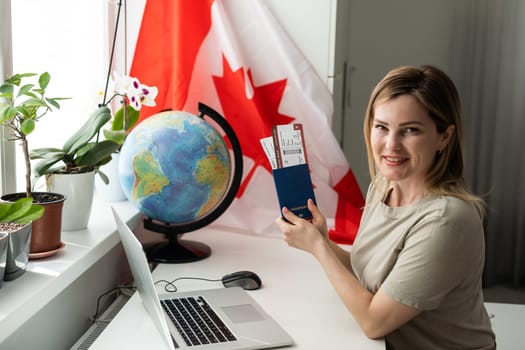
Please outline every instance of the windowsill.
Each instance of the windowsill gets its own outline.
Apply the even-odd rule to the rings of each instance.
[[[0,341],[0,345],[18,329],[28,322],[36,314],[57,297],[63,291],[73,283],[120,242],[110,208],[112,204],[126,221],[136,218],[137,211],[128,201],[109,203],[100,200],[95,196],[90,219],[87,229],[76,231],[63,231],[61,237],[66,246],[55,255],[47,258],[30,260],[25,273],[13,281],[4,281],[0,289]],[[138,221],[130,224],[131,227],[135,227]]]

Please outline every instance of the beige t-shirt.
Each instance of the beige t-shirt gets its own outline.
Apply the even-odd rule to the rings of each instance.
[[[439,197],[430,195],[409,206],[396,208],[385,205],[371,186],[367,195],[367,202],[358,234],[352,248],[351,259],[352,267],[358,279],[370,292],[375,293],[380,289],[396,301],[423,311],[415,318],[386,336],[387,343],[394,349],[448,349],[493,349],[495,337],[483,301],[481,280],[484,263],[484,238],[482,222],[474,206],[454,197]]]

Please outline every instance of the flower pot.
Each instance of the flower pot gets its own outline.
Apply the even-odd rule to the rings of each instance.
[[[95,179],[95,188],[98,196],[103,199],[109,202],[113,202],[122,201],[127,199],[123,191],[120,183],[120,179],[118,170],[119,164],[119,153],[114,153],[112,156],[112,160],[106,164],[100,167],[100,171],[101,171],[109,178],[109,183],[107,184],[104,183],[98,175]]]
[[[32,192],[33,202],[44,206],[44,213],[41,218],[32,222],[31,228],[30,259],[32,254],[43,254],[51,252],[57,252],[59,248],[63,245],[61,241],[61,221],[63,204],[65,199],[63,195],[57,193],[43,192]],[[4,201],[13,202],[18,199],[27,197],[25,193],[13,193],[4,195],[0,199]]]
[[[0,232],[0,276],[4,276],[5,271],[6,267],[7,253],[7,248],[8,244],[9,236],[8,234],[4,232]],[[3,278],[0,278],[0,288],[2,284],[2,279]]]
[[[86,228],[89,220],[92,206],[94,191],[94,171],[70,174],[63,174],[59,173],[46,175],[46,181],[49,191],[59,193],[66,197],[63,209],[62,218],[62,230],[67,231],[81,230]]]
[[[29,259],[31,236],[32,228],[32,224],[28,224],[24,225],[16,225],[16,227],[5,232],[8,234],[7,254],[6,259],[5,270],[2,278],[7,281],[13,280],[19,277],[25,272]]]

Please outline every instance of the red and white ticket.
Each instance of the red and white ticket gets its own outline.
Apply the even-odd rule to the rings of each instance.
[[[302,124],[298,123],[293,124],[277,125],[272,127],[272,137],[275,150],[277,165],[278,168],[293,166],[307,163],[307,159],[305,143]]]

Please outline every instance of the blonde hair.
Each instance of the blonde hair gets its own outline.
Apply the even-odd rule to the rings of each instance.
[[[372,93],[367,108],[364,124],[364,134],[368,155],[368,162],[369,170],[372,181],[376,182],[381,179],[381,174],[377,173],[370,142],[371,131],[374,118],[375,107],[379,104],[392,99],[400,95],[407,94],[414,96],[428,112],[430,116],[435,123],[438,133],[443,133],[450,125],[454,125],[455,129],[446,147],[437,154],[434,162],[427,175],[426,182],[428,193],[444,196],[453,196],[470,202],[474,204],[483,217],[485,210],[485,205],[483,200],[471,192],[467,187],[463,176],[464,164],[464,140],[460,100],[455,85],[447,75],[436,67],[426,65],[421,67],[407,66],[402,66],[392,70],[377,84]]]

